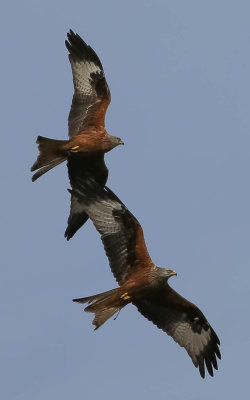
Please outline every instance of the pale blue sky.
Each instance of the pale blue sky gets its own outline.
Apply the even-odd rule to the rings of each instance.
[[[248,398],[250,326],[249,321],[249,282],[250,274],[249,215],[250,193],[249,187],[250,113],[250,3],[246,1],[163,1],[157,0],[125,1],[27,1],[4,2],[0,17],[1,65],[1,173],[2,207],[0,303],[1,310],[0,395],[3,400],[88,399],[198,400]],[[113,99],[105,121],[109,133],[121,137],[126,144],[105,156],[110,172],[108,185],[137,217],[142,225],[151,257],[158,266],[175,268],[179,276],[170,280],[171,286],[199,306],[221,339],[222,360],[214,378],[201,379],[185,351],[130,306],[122,311],[116,321],[111,320],[95,333],[91,324],[92,315],[82,312],[82,306],[72,303],[71,299],[108,290],[116,286],[98,235],[90,222],[68,243],[63,237],[69,210],[68,180],[66,166],[61,165],[32,184],[29,169],[37,157],[36,136],[41,135],[62,139],[67,137],[67,119],[73,91],[71,71],[64,42],[70,27],[95,49],[103,64]]]

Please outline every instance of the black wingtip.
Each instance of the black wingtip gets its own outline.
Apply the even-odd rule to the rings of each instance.
[[[79,62],[80,61],[93,61],[103,72],[103,68],[101,62],[99,58],[95,52],[79,35],[75,33],[70,29],[68,33],[67,34],[67,40],[65,40],[65,45],[69,53],[70,59],[73,57],[73,59]]]
[[[216,354],[219,359],[221,359],[221,353],[218,347],[218,345],[215,350]]]
[[[71,36],[72,37],[78,36],[72,29],[68,29],[70,30],[67,32],[67,36],[69,40]]]
[[[65,231],[64,236],[68,242],[73,236],[74,235],[70,235],[68,231],[68,226],[67,229]]]
[[[198,364],[200,374],[203,379],[205,378],[205,373],[204,360],[200,361],[202,362],[199,362],[199,366]]]
[[[71,238],[68,236],[67,231],[67,229],[64,234],[64,236],[68,242]]]
[[[71,38],[75,37],[76,35],[72,29],[68,29],[70,30],[67,32],[67,37],[70,42]]]
[[[64,233],[65,238],[69,241],[81,227],[85,224],[89,217],[88,216],[85,212],[84,210],[83,212],[77,213],[71,213],[69,218],[68,221],[68,225],[65,231],[65,235]]]

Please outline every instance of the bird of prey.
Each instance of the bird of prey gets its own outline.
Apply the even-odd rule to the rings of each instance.
[[[221,358],[219,347],[220,342],[218,337],[204,315],[197,306],[184,298],[171,288],[168,283],[168,279],[177,273],[171,269],[158,267],[152,262],[145,243],[142,228],[138,221],[112,191],[106,187],[102,187],[92,180],[92,181],[82,183],[73,191],[79,204],[79,208],[85,211],[94,224],[101,237],[112,271],[120,287],[97,295],[72,300],[81,303],[89,303],[85,311],[95,313],[93,322],[95,329],[99,328],[103,323],[129,303],[134,304],[143,316],[147,318],[173,338],[180,346],[184,347],[203,378],[205,377],[205,366],[212,377],[213,369],[217,369],[217,361],[216,357]]]
[[[37,160],[31,168],[31,171],[39,170],[32,176],[32,182],[51,169],[61,163],[67,160],[69,178],[73,189],[79,178],[84,181],[90,177],[97,181],[101,185],[105,185],[108,177],[108,170],[104,161],[104,154],[119,145],[124,144],[120,138],[108,134],[105,128],[105,114],[111,99],[109,87],[106,81],[102,65],[94,50],[83,41],[81,37],[70,30],[67,36],[68,40],[64,41],[69,52],[69,59],[73,73],[74,93],[71,107],[68,119],[68,130],[69,140],[56,140],[38,136],[37,141],[39,152]],[[88,218],[85,213],[79,213],[74,196],[71,197],[71,210],[65,235],[69,240],[79,228],[85,223]]]

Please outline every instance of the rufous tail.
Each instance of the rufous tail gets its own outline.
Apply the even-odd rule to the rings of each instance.
[[[65,146],[68,142],[68,140],[57,140],[44,137],[38,136],[36,143],[38,144],[39,155],[36,161],[31,168],[31,171],[39,170],[32,176],[32,181],[34,181],[51,169],[58,165],[66,160],[68,154],[66,149],[65,151]]]
[[[123,307],[131,301],[130,297],[122,288],[118,288],[109,291],[92,296],[75,299],[73,299],[74,302],[83,303],[87,303],[91,304],[84,309],[87,312],[91,312],[95,314],[94,320],[92,322],[95,326],[95,330],[97,329],[116,313],[120,311]]]

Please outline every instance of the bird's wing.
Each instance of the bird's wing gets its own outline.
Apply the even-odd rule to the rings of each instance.
[[[124,283],[132,270],[133,269],[140,266],[146,268],[150,266],[151,260],[147,250],[141,226],[137,220],[126,207],[115,195],[111,190],[106,187],[102,187],[92,180],[87,183],[79,184],[77,188],[71,192],[78,198],[79,204],[93,222],[101,237],[110,265],[112,271],[118,283],[120,284]]]
[[[132,302],[144,316],[151,321],[175,340],[180,346],[185,348],[192,360],[195,366],[199,368],[200,375],[205,378],[205,365],[210,375],[213,376],[213,368],[217,370],[217,361],[216,357],[221,358],[219,347],[220,342],[219,339],[201,311],[192,303],[181,296],[176,292],[167,284],[167,285],[159,289],[150,291],[142,300]]]
[[[68,119],[69,137],[77,135],[89,127],[104,127],[105,123],[105,114],[111,99],[109,88],[106,81],[102,65],[94,50],[83,41],[81,37],[70,30],[67,36],[68,40],[64,41],[69,52],[69,58],[72,68],[74,88],[74,93],[71,108]]]
[[[99,183],[101,186],[105,186],[108,176],[108,170],[105,163],[104,158],[104,154],[102,153],[91,154],[89,157],[86,153],[83,157],[81,153],[76,153],[73,155],[68,157],[67,165],[68,167],[68,173],[71,185],[73,190],[78,187],[78,182],[90,181],[88,179],[92,179]],[[65,232],[65,236],[68,240],[73,237],[77,230],[87,221],[88,217],[82,206],[77,199],[72,193],[71,197],[71,201],[70,214],[68,220],[68,224],[67,228]]]
[[[88,219],[88,215],[83,211],[81,206],[81,204],[79,208],[79,203],[76,197],[72,194],[71,196],[70,213],[67,222],[67,227],[64,234],[67,240],[70,240],[81,227],[85,224]]]

